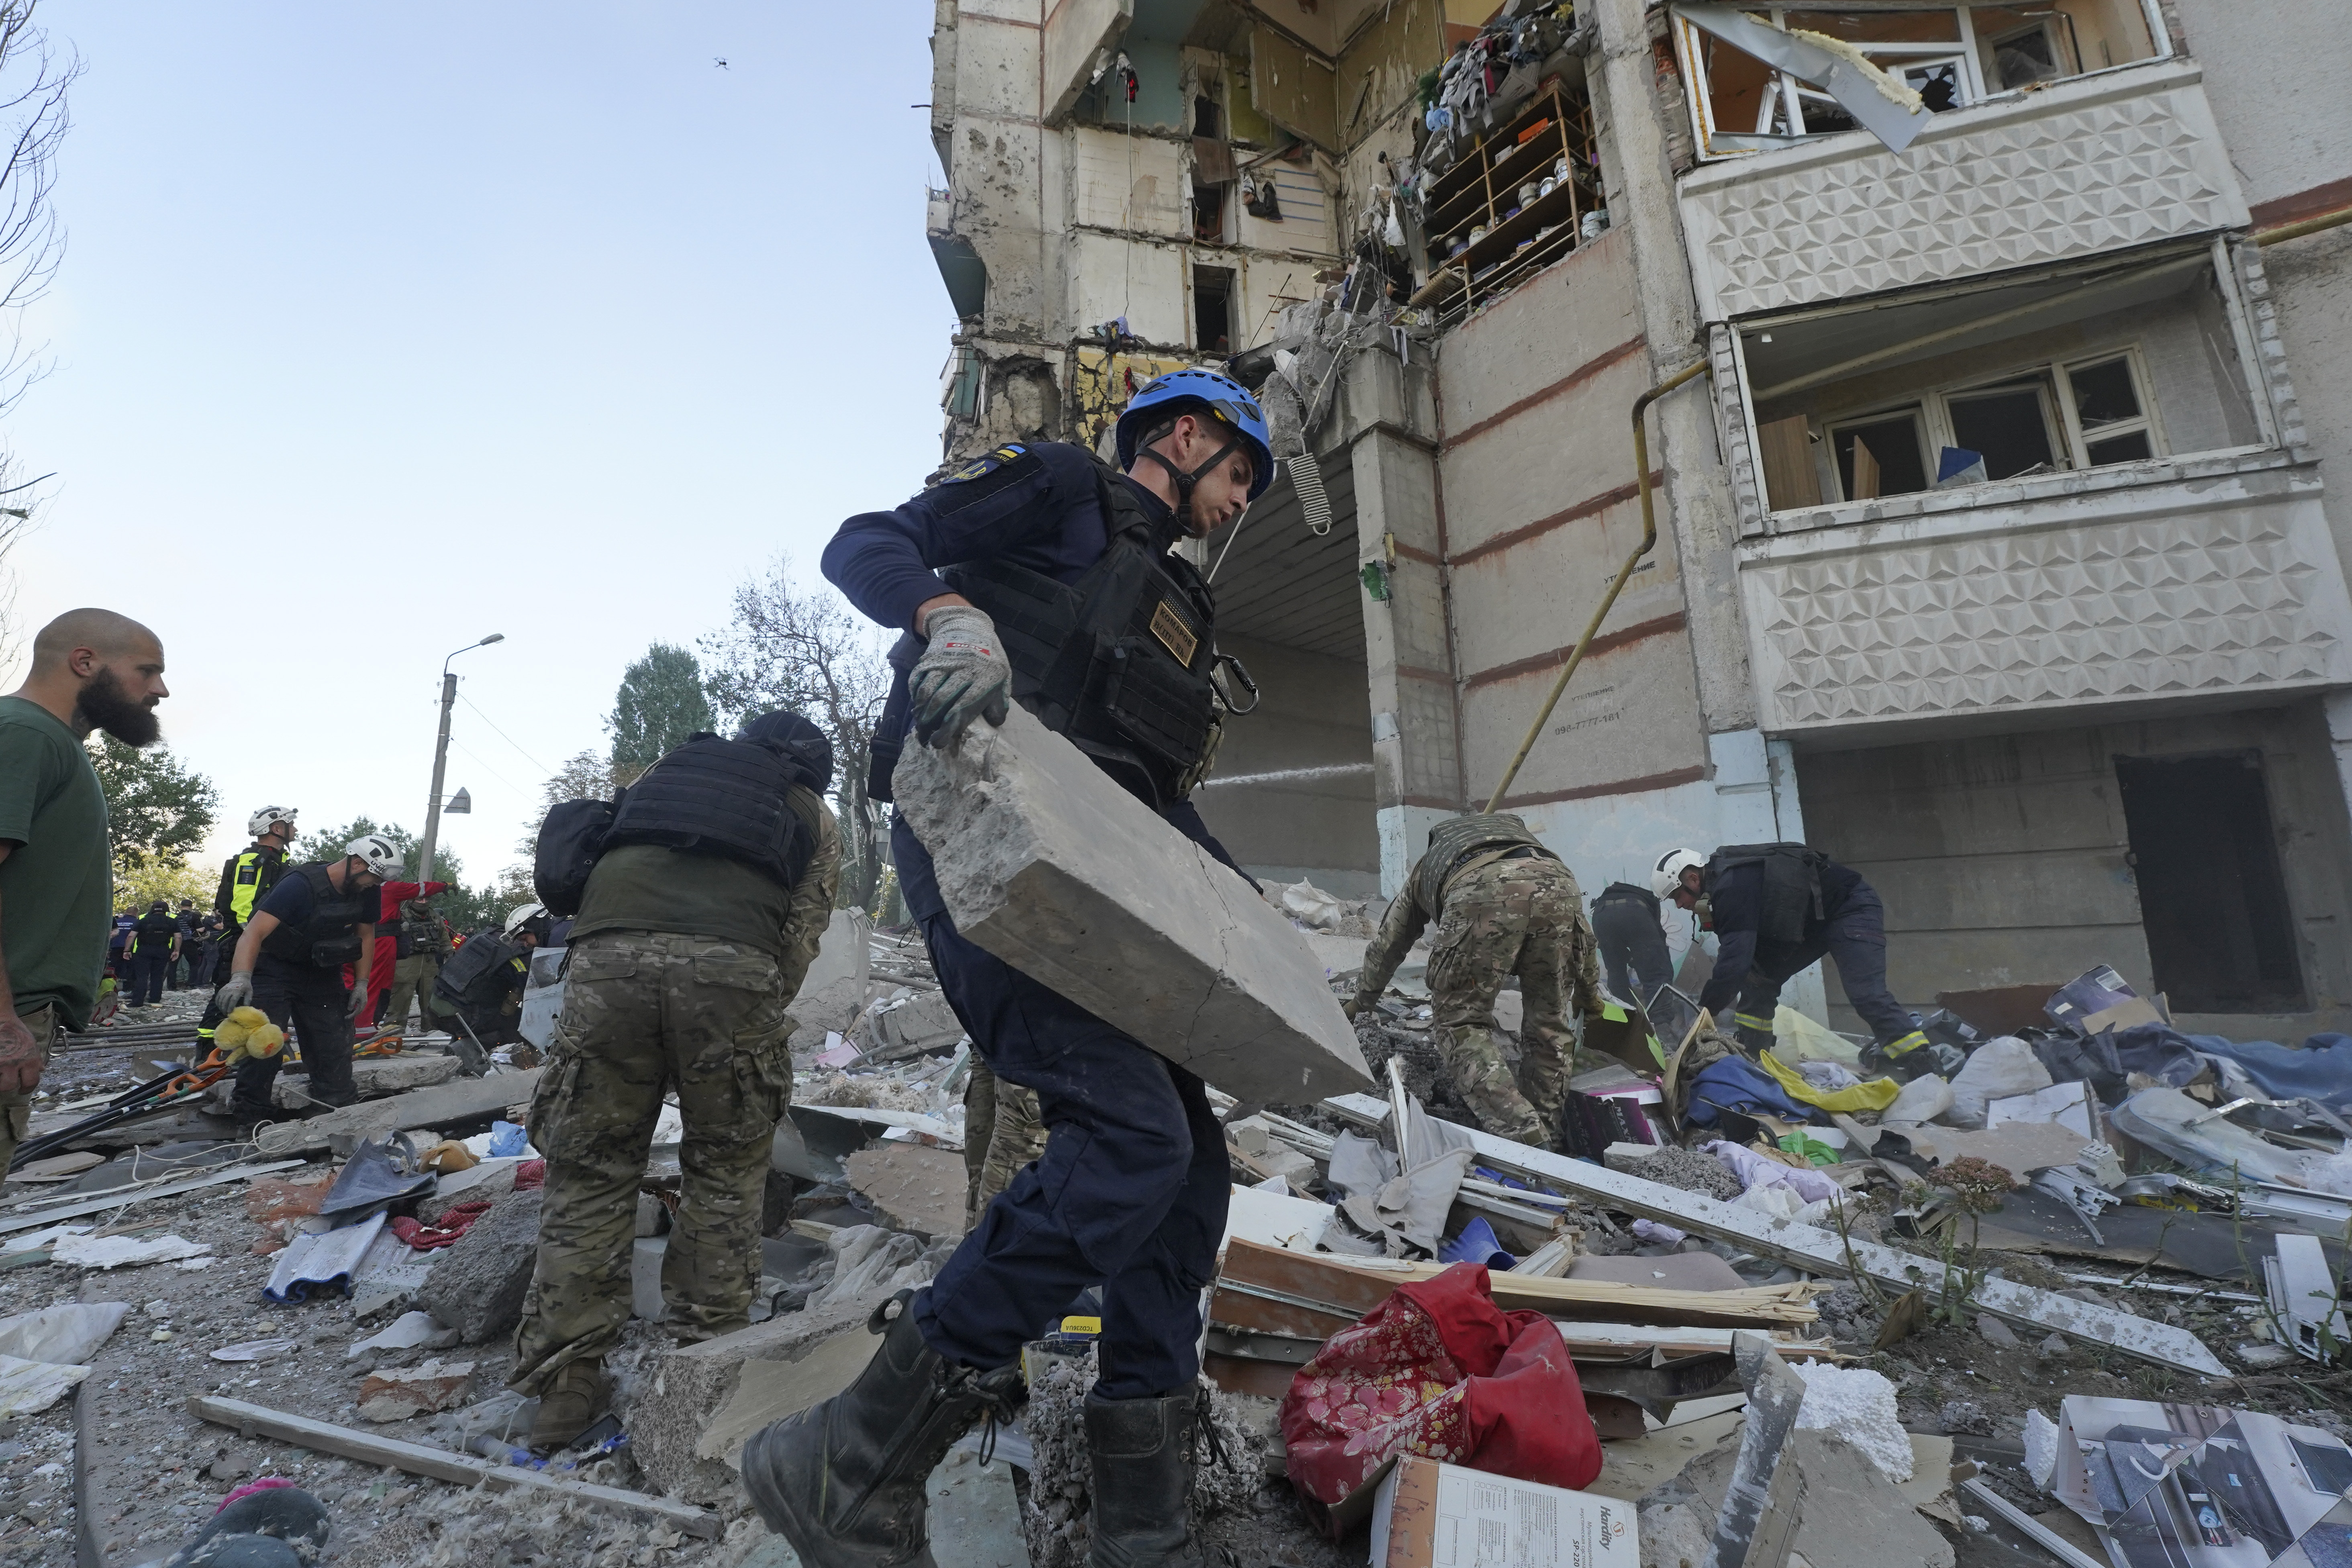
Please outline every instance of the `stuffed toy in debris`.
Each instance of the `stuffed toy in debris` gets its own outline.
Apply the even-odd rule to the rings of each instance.
[[[234,1009],[215,1026],[215,1040],[226,1062],[234,1064],[248,1059],[261,1059],[276,1056],[282,1049],[286,1037],[283,1029],[269,1020],[261,1010],[247,1005]]]

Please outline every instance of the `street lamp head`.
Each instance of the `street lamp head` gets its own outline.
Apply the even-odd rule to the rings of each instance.
[[[501,633],[492,633],[483,637],[477,646],[487,646],[503,641],[505,636]]]

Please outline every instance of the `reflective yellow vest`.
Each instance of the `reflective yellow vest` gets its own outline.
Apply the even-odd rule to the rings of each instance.
[[[282,855],[272,855],[259,849],[248,849],[235,857],[228,867],[229,900],[228,918],[240,928],[249,923],[255,905],[268,893],[284,862]]]

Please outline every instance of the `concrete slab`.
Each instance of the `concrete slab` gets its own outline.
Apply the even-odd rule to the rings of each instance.
[[[740,1496],[740,1480],[724,1459],[698,1453],[713,1420],[734,1398],[745,1367],[752,1362],[796,1363],[820,1352],[845,1359],[870,1359],[880,1340],[865,1330],[875,1303],[865,1300],[824,1310],[792,1312],[729,1335],[661,1352],[646,1366],[620,1413],[631,1437],[631,1451],[636,1462],[666,1495],[704,1505]],[[831,1348],[837,1338],[856,1349]]]
[[[958,1448],[932,1473],[928,1489],[928,1528],[933,1560],[960,1568],[1027,1568],[1030,1560],[1019,1529],[1017,1502],[1008,1465],[999,1461],[982,1467],[974,1454]],[[737,1568],[801,1568],[801,1562],[784,1538],[769,1534],[740,1559]]]
[[[968,1175],[961,1152],[908,1142],[885,1142],[850,1154],[845,1163],[850,1186],[869,1198],[889,1226],[929,1237],[951,1237],[962,1235]]]
[[[457,1077],[461,1064],[454,1056],[405,1054],[392,1057],[359,1058],[352,1063],[354,1083],[362,1102],[446,1083]],[[298,1110],[310,1106],[306,1076],[281,1073],[272,1085],[272,1102],[282,1109]]]
[[[1895,1563],[1927,1568],[1954,1568],[1956,1552],[1943,1535],[1918,1513],[1913,1501],[1857,1449],[1832,1433],[1801,1429],[1790,1432],[1780,1462],[1799,1465],[1805,1486],[1790,1559],[1801,1554],[1811,1568],[1885,1568]],[[1684,1473],[1711,1512],[1721,1508],[1738,1450],[1727,1444],[1693,1463]]]
[[[908,747],[893,778],[898,805],[937,862],[941,896],[962,935],[1162,1055],[1240,1099],[1284,1103],[1371,1087],[1358,1044],[1318,961],[1292,925],[1239,878],[1120,788],[1071,744],[1016,707],[1002,729],[978,723],[954,750]]]
[[[511,1330],[519,1321],[536,1258],[542,1194],[536,1190],[500,1198],[451,1247],[444,1250],[418,1294],[419,1304],[445,1324],[458,1330],[465,1343],[479,1343]]]
[[[509,1107],[529,1104],[541,1068],[497,1073],[481,1079],[463,1079],[379,1100],[362,1102],[327,1114],[268,1126],[256,1139],[257,1149],[266,1159],[328,1148],[331,1137],[342,1132],[360,1139],[383,1131],[444,1126],[499,1114]]]
[[[820,949],[788,1011],[802,1029],[843,1031],[848,1028],[865,1004],[870,963],[870,920],[860,912],[836,910],[821,942]]]
[[[719,1459],[740,1470],[741,1448],[750,1436],[771,1423],[809,1408],[847,1387],[870,1362],[877,1343],[873,1336],[842,1331],[822,1342],[799,1361],[748,1361],[743,1363],[734,1392],[705,1428],[693,1451],[698,1459]]]

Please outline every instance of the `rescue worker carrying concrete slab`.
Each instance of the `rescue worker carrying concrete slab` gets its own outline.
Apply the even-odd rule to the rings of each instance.
[[[1860,875],[1802,843],[1724,846],[1705,860],[1693,849],[1677,849],[1660,858],[1660,875],[1671,878],[1673,900],[1684,910],[1701,909],[1720,944],[1712,977],[1698,997],[1702,1011],[1714,1016],[1732,1005],[1736,1038],[1749,1050],[1771,1047],[1780,991],[1789,979],[1826,955],[1833,960],[1849,1002],[1875,1037],[1864,1065],[1876,1071],[1930,1044],[1911,1014],[1896,1003],[1886,987],[1884,905],[1875,891]]]
[[[931,858],[900,813],[893,822],[893,859],[947,999],[998,1079],[1035,1090],[1047,1143],[992,1203],[930,1287],[877,1310],[878,1352],[847,1392],[751,1437],[740,1468],[754,1506],[810,1568],[928,1563],[925,1481],[956,1437],[982,1415],[1009,1416],[1021,1393],[1020,1351],[1090,1284],[1104,1284],[1098,1376],[1085,1405],[1094,1496],[1093,1565],[1199,1565],[1186,1519],[1202,1289],[1213,1275],[1230,1190],[1223,1135],[1199,1079],[962,937],[944,908]],[[1263,413],[1244,387],[1220,374],[1189,369],[1156,377],[1130,398],[1115,428],[1122,475],[1075,445],[1002,446],[895,510],[850,518],[824,553],[824,573],[871,619],[908,631],[891,654],[898,678],[878,727],[870,793],[886,801],[903,738],[951,746],[976,718],[1000,724],[1015,700],[1083,751],[1179,831],[1232,867],[1187,796],[1211,759],[1224,700],[1214,682],[1213,597],[1202,575],[1170,548],[1231,524],[1270,482],[1273,464]]]
[[[218,946],[221,955],[231,956],[255,909],[276,885],[286,868],[287,852],[296,836],[297,808],[268,805],[252,814],[247,826],[255,842],[225,861],[213,908],[224,925]],[[197,1034],[200,1045],[210,1045],[215,1027],[227,1010],[212,1002],[200,1018]],[[217,973],[202,978],[201,984],[218,986],[228,977]]]
[[[603,1413],[611,1391],[601,1363],[632,1313],[631,1268],[638,1192],[666,1092],[675,1089],[684,1124],[682,1194],[661,1269],[668,1327],[683,1340],[702,1340],[745,1327],[761,1270],[760,1221],[774,1131],[790,1100],[793,1075],[786,1012],[820,946],[839,887],[839,827],[824,800],[835,766],[826,733],[800,714],[782,710],[751,719],[731,741],[699,733],[670,751],[622,795],[581,897],[567,951],[564,1005],[530,1113],[530,1136],[548,1162],[536,1268],[516,1339],[514,1385],[541,1398],[530,1442],[542,1451],[569,1445]]]
[[[351,840],[340,860],[294,867],[253,909],[231,960],[232,973],[213,999],[222,1016],[249,1002],[282,1029],[290,1028],[309,1073],[308,1098],[314,1105],[332,1108],[352,1104],[357,1098],[352,1066],[354,1019],[368,997],[364,979],[372,960],[380,884],[400,869],[401,857],[390,841],[376,834]],[[276,1117],[270,1092],[283,1063],[279,1055],[243,1061],[236,1069],[232,1115],[247,1125]],[[345,965],[356,965],[357,984],[345,986]]]
[[[1367,947],[1355,996],[1345,1007],[1350,1017],[1375,1005],[1407,952],[1432,920],[1439,922],[1426,972],[1435,1032],[1457,1092],[1486,1131],[1541,1149],[1557,1144],[1576,1045],[1566,1018],[1570,1001],[1588,1020],[1602,1007],[1595,945],[1572,872],[1513,814],[1483,814],[1453,818],[1432,828],[1429,844]],[[1521,982],[1524,1008],[1518,1069],[1515,1076],[1498,1044],[1495,1004],[1506,978],[1516,973]]]

